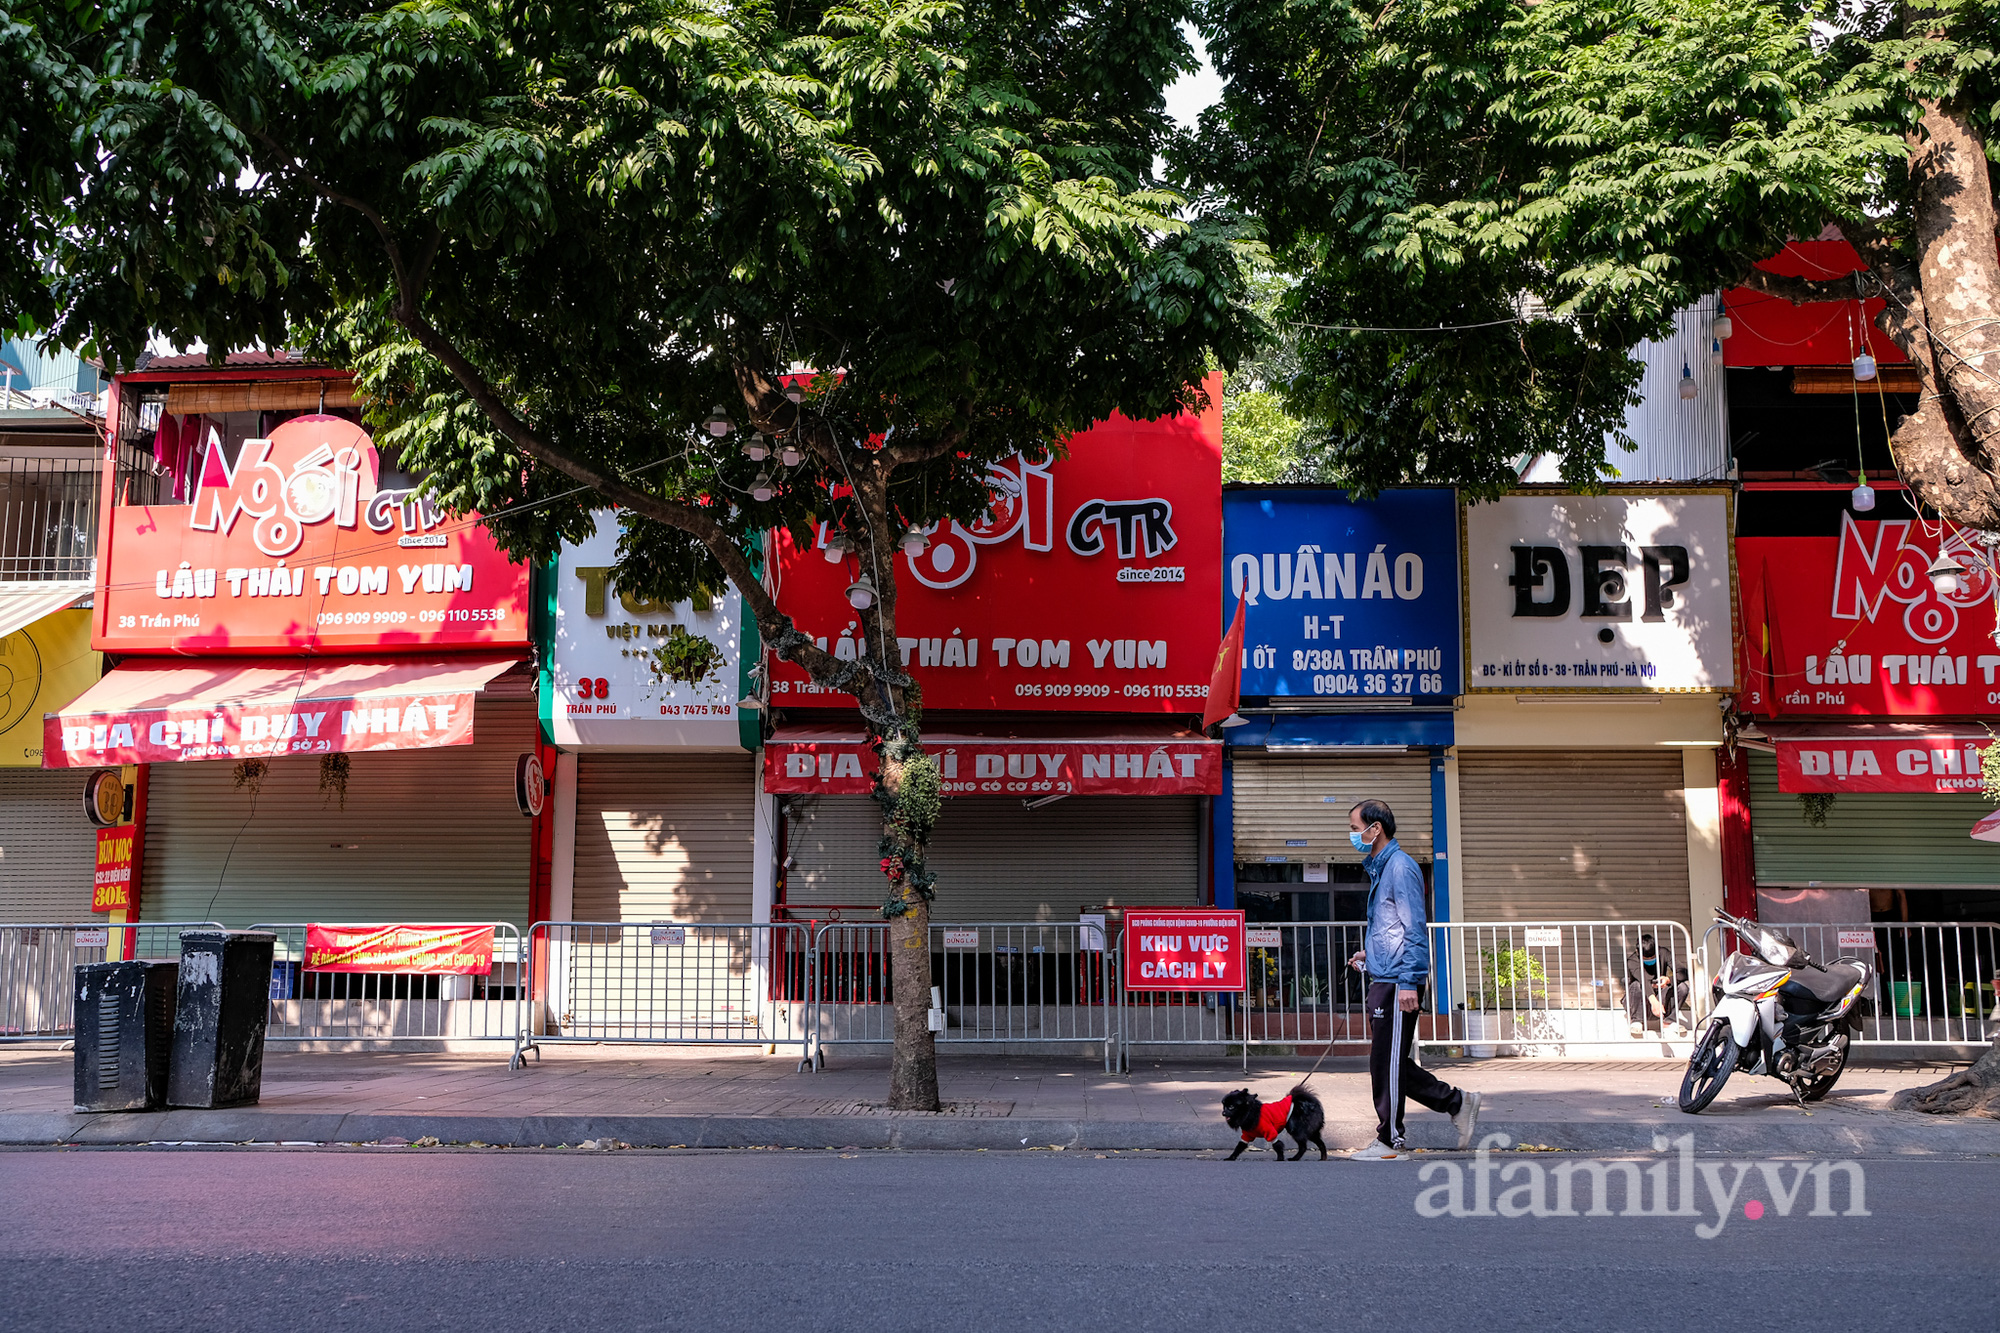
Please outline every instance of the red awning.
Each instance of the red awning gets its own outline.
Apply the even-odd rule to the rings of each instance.
[[[1017,795],[1027,798],[1075,794],[1212,795],[1221,792],[1222,744],[1170,726],[1120,725],[1099,732],[1071,723],[1054,723],[1046,736],[1020,733],[1041,730],[1028,725],[1008,729],[1014,734],[942,733],[924,736],[925,749],[938,758],[946,795]],[[776,793],[866,794],[871,790],[876,758],[857,730],[837,727],[797,727],[784,729],[765,745],[764,789]]]
[[[472,743],[474,696],[519,659],[515,654],[488,654],[410,659],[232,659],[168,658],[130,661],[114,669],[59,714],[45,716],[44,767],[91,767],[127,764],[425,748]]]
[[[1981,752],[1993,739],[1983,726],[1907,723],[1767,723],[1761,725],[1776,749],[1780,791],[1795,793],[1855,792],[1945,793],[1976,792],[1981,788]]]

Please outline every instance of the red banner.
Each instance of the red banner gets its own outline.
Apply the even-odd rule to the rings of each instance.
[[[378,927],[349,927],[308,924],[304,970],[314,972],[490,975],[492,968],[494,927],[490,925],[452,926],[395,925]]]
[[[1205,908],[1133,908],[1124,912],[1124,986],[1129,990],[1156,991],[1242,992],[1248,987],[1245,957],[1245,916],[1241,910]]]
[[[1981,788],[1981,753],[1992,740],[1947,734],[1934,736],[1783,739],[1776,741],[1779,790],[1791,793],[1855,792],[1945,793],[1978,792]]]
[[[1806,366],[1847,366],[1863,338],[1877,361],[1885,365],[1907,362],[1906,354],[1873,323],[1887,302],[1871,295],[1861,307],[1853,299],[1797,304],[1741,286],[1726,293],[1724,304],[1733,326],[1732,336],[1722,343],[1727,367]],[[1755,266],[1775,274],[1823,281],[1845,277],[1864,266],[1851,244],[1842,238],[1789,242],[1779,254]]]
[[[50,715],[44,722],[44,767],[91,767],[204,759],[384,751],[472,744],[475,694],[449,693],[302,702],[293,709],[230,705],[200,710],[140,710],[127,713]]]
[[[340,418],[314,415],[282,423],[265,439],[244,440],[233,467],[218,447],[207,452],[192,505],[115,506],[93,624],[93,649],[118,652],[237,653],[288,649],[422,649],[442,646],[523,645],[529,641],[529,570],[511,561],[475,519],[449,517],[410,490],[381,490],[379,457],[365,430]]]
[[[1980,560],[1955,536],[1942,538],[1943,552],[1966,571],[1956,592],[1939,593],[1927,572],[1940,550],[1940,539],[1910,517],[1861,522],[1844,513],[1836,536],[1739,538],[1738,563],[1744,601],[1740,708],[1761,715],[1963,716],[1990,713],[2000,702],[2000,652],[1992,639],[1994,587]]]
[[[946,795],[998,794],[1041,795],[1107,794],[1128,795],[1215,795],[1222,790],[1222,748],[1219,742],[1131,740],[1068,741],[939,739],[925,743],[926,750],[937,757]],[[786,740],[781,737],[765,744],[764,790],[773,793],[867,794],[878,764],[873,752],[859,740]]]
[[[133,866],[136,826],[128,824],[97,829],[96,858],[91,911],[101,913],[130,908],[131,904],[131,874]]]
[[[1138,423],[1118,416],[1074,437],[1065,460],[1036,465],[1015,457],[988,470],[994,508],[986,522],[933,529],[922,554],[894,554],[900,658],[922,685],[929,709],[1202,713],[1221,630],[1220,376],[1207,384],[1216,406],[1206,413]],[[806,551],[780,535],[781,607],[839,657],[855,655],[857,620],[844,591],[865,570],[852,554],[828,563],[823,528]],[[845,705],[846,696],[823,696],[793,664],[778,662],[773,667],[772,701],[779,706]]]

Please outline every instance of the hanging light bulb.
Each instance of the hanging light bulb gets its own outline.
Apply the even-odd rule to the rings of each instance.
[[[760,432],[752,435],[742,446],[742,454],[752,461],[761,462],[770,456],[770,440]]]
[[[824,557],[828,563],[838,563],[844,559],[849,549],[847,539],[838,530],[828,534],[824,542]]]
[[[786,383],[784,390],[785,396],[795,406],[801,404],[805,395],[805,386],[802,380],[794,379]]]
[[[1963,590],[1962,577],[1967,571],[1942,551],[1926,571],[1937,594],[1941,597],[1953,596]]]
[[[1857,382],[1866,382],[1874,380],[1878,373],[1878,363],[1869,351],[1864,350],[1853,360],[1853,376]]]
[[[1697,397],[1698,388],[1690,365],[1684,361],[1682,376],[1679,385],[1679,397],[1683,400],[1691,400]]]
[[[1717,340],[1725,340],[1733,336],[1733,320],[1725,313],[1718,316],[1714,321],[1712,327],[1713,338]]]
[[[754,499],[760,502],[765,502],[771,500],[777,492],[768,471],[760,471],[751,486],[751,494]]]
[[[1856,512],[1870,512],[1875,507],[1876,497],[1874,490],[1863,475],[1851,493],[1850,501],[1852,509]]]
[[[804,461],[805,454],[798,444],[790,440],[787,440],[780,445],[778,455],[780,463],[786,467],[796,467]]]
[[[866,611],[873,605],[876,597],[876,589],[868,574],[863,573],[846,590],[847,599],[852,607],[859,611]]]
[[[1712,366],[1719,368],[1723,366],[1725,357],[1720,338],[1712,338],[1709,359]]]
[[[738,710],[753,712],[761,711],[764,706],[762,702],[755,693],[747,693],[738,701],[737,706]]]
[[[710,414],[703,423],[705,428],[713,438],[720,438],[728,434],[733,427],[733,423],[720,404],[716,404],[712,409]]]
[[[904,532],[900,540],[901,549],[907,556],[914,558],[922,554],[931,543],[929,538],[920,526],[912,523]]]

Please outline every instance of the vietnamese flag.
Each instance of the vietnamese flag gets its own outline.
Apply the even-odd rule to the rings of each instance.
[[[1235,715],[1240,699],[1241,668],[1245,633],[1245,601],[1241,595],[1231,626],[1221,644],[1210,682],[1202,725],[1204,730]]]

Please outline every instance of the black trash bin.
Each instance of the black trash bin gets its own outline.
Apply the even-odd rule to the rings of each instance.
[[[167,1102],[174,1107],[207,1108],[254,1104],[259,1098],[276,935],[266,932],[196,930],[183,932]]]
[[[77,965],[75,969],[74,1016],[74,1108],[79,1112],[158,1110],[165,1106],[168,1084],[169,1055],[175,1019],[177,963],[132,960]]]

